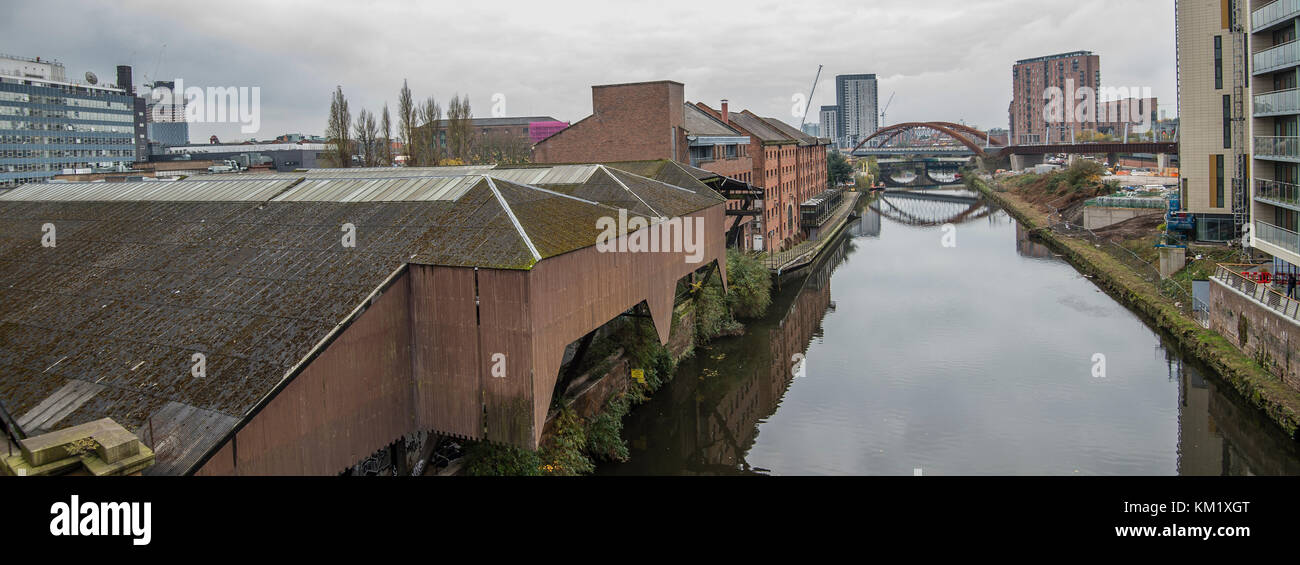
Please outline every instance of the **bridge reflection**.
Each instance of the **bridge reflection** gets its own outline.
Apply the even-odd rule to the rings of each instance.
[[[986,204],[982,196],[968,191],[902,190],[887,190],[876,200],[868,204],[868,208],[886,218],[907,225],[927,227],[948,224],[959,224],[987,217],[995,210]]]

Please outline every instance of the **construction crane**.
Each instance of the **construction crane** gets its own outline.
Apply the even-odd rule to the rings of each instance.
[[[880,118],[878,127],[883,128],[885,125],[886,117],[886,113],[892,102],[896,93],[896,91],[890,93],[891,94],[886,104],[880,112]]]
[[[819,65],[808,99],[805,106],[799,129],[802,133],[805,123],[808,110],[812,103],[813,98],[823,65]]]

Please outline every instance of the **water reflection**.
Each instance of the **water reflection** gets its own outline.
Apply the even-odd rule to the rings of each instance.
[[[698,348],[696,356],[683,362],[674,381],[628,417],[624,434],[631,446],[631,462],[601,466],[599,472],[615,474],[908,474],[920,466],[929,474],[1300,474],[1300,457],[1293,442],[1200,366],[1183,358],[1165,337],[1146,326],[1028,235],[1007,214],[984,207],[961,218],[957,251],[938,247],[939,227],[912,224],[923,208],[910,208],[910,218],[885,213],[911,203],[892,208],[868,204],[828,254],[798,279],[784,281],[767,318],[750,324],[747,334]],[[1094,351],[1106,351],[1110,374],[1103,380],[1089,376],[1089,359]]]

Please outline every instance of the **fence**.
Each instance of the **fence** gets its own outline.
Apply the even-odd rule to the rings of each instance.
[[[1296,320],[1300,320],[1300,301],[1288,297],[1271,288],[1269,282],[1271,274],[1267,272],[1253,272],[1250,277],[1242,273],[1259,267],[1259,265],[1243,264],[1219,264],[1216,268],[1214,278],[1226,285],[1249,296],[1258,302],[1286,317]]]

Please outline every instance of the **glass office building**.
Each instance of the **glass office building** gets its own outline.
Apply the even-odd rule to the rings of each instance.
[[[67,82],[61,63],[0,55],[0,190],[29,182],[39,182],[70,169],[85,169],[129,164],[136,161],[137,118],[142,133],[144,115],[137,108],[129,85],[119,88]]]

